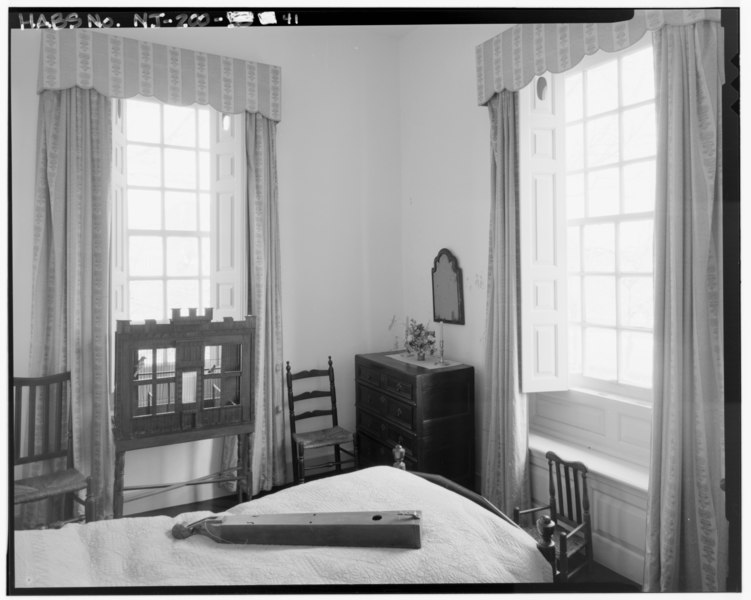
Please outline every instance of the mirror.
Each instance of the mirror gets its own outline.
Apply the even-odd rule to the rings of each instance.
[[[462,273],[456,257],[446,248],[440,250],[434,261],[434,266],[432,270],[433,304],[433,321],[455,324],[464,324],[463,290]]]

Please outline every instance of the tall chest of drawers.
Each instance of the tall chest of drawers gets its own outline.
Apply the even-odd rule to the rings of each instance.
[[[395,352],[355,355],[356,386],[356,419],[359,466],[364,467],[393,463],[392,449],[399,443],[406,449],[406,469],[442,475],[470,489],[474,487],[474,367],[461,364],[438,368],[425,368],[390,358]]]

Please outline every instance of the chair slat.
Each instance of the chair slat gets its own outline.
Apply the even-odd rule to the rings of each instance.
[[[573,520],[574,516],[574,512],[572,503],[571,486],[571,480],[570,469],[568,465],[564,465],[565,484],[566,500],[567,511],[565,513],[568,518]]]
[[[561,492],[562,488],[562,482],[560,469],[561,465],[557,463],[555,464],[556,478],[557,488],[558,492],[557,496],[558,506],[558,512],[565,515],[563,495]]]
[[[579,476],[578,472],[574,469],[573,476],[575,497],[576,519],[577,522],[582,522],[581,501],[580,489],[579,480]]]
[[[294,419],[298,421],[310,418],[332,415],[332,411],[324,409],[318,409],[296,414]]]
[[[36,386],[30,386],[28,398],[28,412],[27,435],[27,455],[31,456],[31,455],[35,454],[36,448],[36,439],[35,435],[36,431],[35,424],[36,426],[36,393],[37,389]]]
[[[23,412],[23,396],[24,388],[19,386],[15,387],[14,406],[14,458],[17,459],[21,457],[22,418]]]
[[[331,392],[328,390],[315,390],[311,391],[303,392],[297,395],[293,395],[292,400],[296,402],[316,398],[327,398],[331,396]]]

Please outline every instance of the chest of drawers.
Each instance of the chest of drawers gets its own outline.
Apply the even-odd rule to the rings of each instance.
[[[389,357],[394,351],[355,356],[356,386],[356,419],[359,465],[363,467],[393,463],[392,448],[399,443],[406,449],[405,461],[408,470],[440,474],[470,489],[474,487],[474,367],[461,364],[438,368],[425,368],[402,362]]]

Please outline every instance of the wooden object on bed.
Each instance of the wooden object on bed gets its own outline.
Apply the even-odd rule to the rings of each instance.
[[[405,459],[407,470],[440,474],[470,489],[474,489],[474,367],[462,364],[436,368],[424,368],[389,358],[392,351],[355,356],[356,386],[356,416],[359,463],[361,467],[388,465],[393,462],[391,452],[395,444],[401,444],[406,450]]]
[[[534,527],[524,527],[535,539],[544,533],[542,528],[553,530],[556,535],[552,535],[555,549],[555,564],[554,577],[557,582],[567,582],[582,570],[590,571],[593,563],[593,552],[591,518],[587,484],[588,469],[583,463],[576,461],[565,461],[550,450],[546,455],[549,468],[549,501],[548,505],[521,510],[518,506],[514,510],[514,521],[518,524],[524,515],[537,513],[545,510],[549,511],[549,520],[536,523]]]
[[[172,530],[172,535],[177,539],[184,539],[194,534],[204,535],[220,543],[247,544],[376,547],[405,548],[417,549],[421,547],[420,526],[421,512],[414,510],[383,511],[332,512],[213,516],[188,525],[177,523]]]
[[[304,483],[306,470],[332,469],[340,473],[344,464],[357,468],[357,451],[353,433],[339,426],[338,422],[335,378],[332,359],[328,356],[328,369],[305,370],[293,373],[288,360],[286,364],[286,381],[288,393],[288,402],[292,451],[292,461],[295,484]],[[318,463],[307,468],[305,461],[306,451],[320,448],[333,448],[333,460],[323,464]],[[318,424],[321,418],[329,419],[330,427],[302,432],[297,432],[297,423],[313,418]],[[294,392],[296,383],[307,387],[317,385],[317,389]],[[326,399],[325,405],[322,409],[320,399]],[[301,411],[298,406],[304,406],[307,410]],[[342,459],[342,452],[350,458]]]
[[[124,490],[149,490],[129,497],[129,501],[188,485],[237,481],[238,501],[242,501],[242,495],[250,480],[250,437],[254,428],[251,376],[255,320],[251,315],[241,320],[212,321],[213,311],[209,308],[201,317],[194,308],[184,317],[176,308],[169,323],[161,323],[151,320],[138,324],[127,321],[118,321],[115,339],[116,378],[113,429],[116,453],[113,513],[116,518],[123,515]],[[234,435],[238,435],[238,467],[187,482],[159,485],[124,486],[125,453],[132,450]]]
[[[70,371],[44,377],[13,377],[13,418],[12,441],[14,466],[42,463],[46,465],[46,474],[15,480],[13,484],[14,504],[29,503],[59,496],[64,496],[62,521],[81,520],[73,515],[73,502],[79,502],[85,506],[83,519],[90,521],[92,513],[91,479],[75,469],[72,442],[71,395],[71,376]],[[85,500],[81,500],[76,492],[85,490]]]

